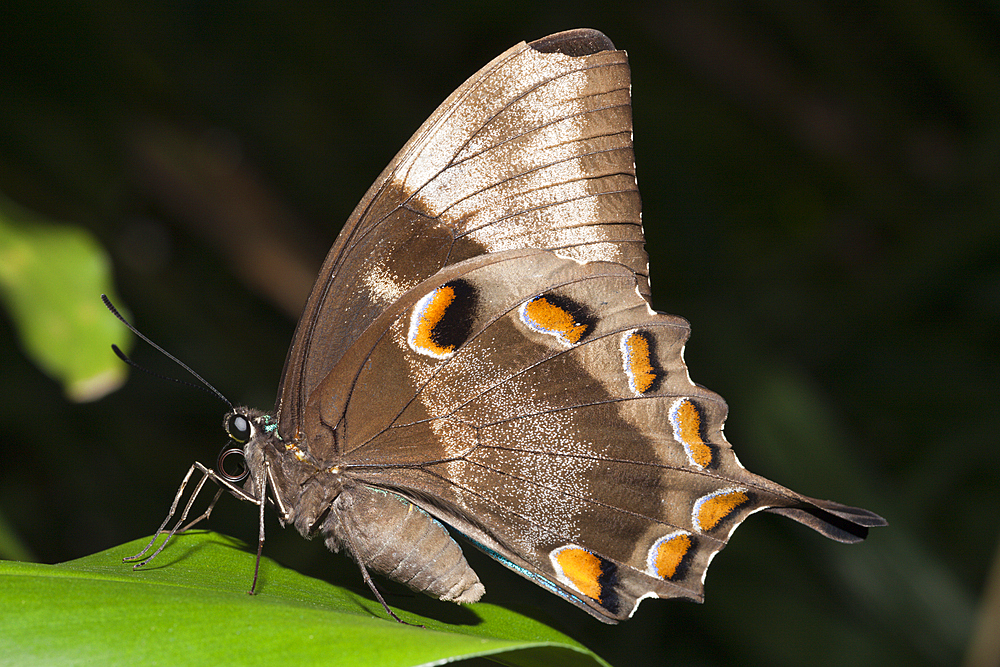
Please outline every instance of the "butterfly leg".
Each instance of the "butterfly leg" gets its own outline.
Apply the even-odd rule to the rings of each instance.
[[[212,470],[196,461],[189,469],[180,485],[166,517],[147,545],[138,553],[132,556],[123,558],[123,562],[130,562],[140,559],[152,548],[159,536],[165,532],[166,527],[175,515],[181,499],[195,471],[201,472],[202,476],[191,495],[174,527],[168,532],[165,541],[150,555],[132,566],[134,570],[145,565],[159,555],[173,536],[178,532],[182,532],[209,516],[223,489],[228,490],[239,498],[262,506],[263,502],[254,497],[250,494],[219,476]],[[205,513],[189,523],[184,524],[194,502],[209,479],[217,483],[221,488],[213,499]],[[261,538],[264,531],[261,527]]]
[[[176,531],[178,533],[183,533],[202,521],[208,519],[216,504],[221,496],[224,489],[220,487],[213,498],[205,512],[197,517],[193,519]]]
[[[267,480],[272,479],[269,465],[265,462],[265,466],[267,470],[267,476],[260,479],[260,486],[257,490],[259,501],[259,535],[254,574],[251,587],[247,593],[254,596],[258,579],[260,562],[265,538],[264,517],[264,509],[265,505]]]
[[[180,500],[187,485],[198,464],[196,463],[189,468],[178,489],[169,511],[161,525],[155,532],[149,543],[139,552],[132,556],[123,558],[123,562],[130,562],[138,559],[148,552],[174,515]],[[149,560],[136,564],[135,568],[140,566]],[[199,485],[199,490],[204,481],[204,477],[202,481]]]

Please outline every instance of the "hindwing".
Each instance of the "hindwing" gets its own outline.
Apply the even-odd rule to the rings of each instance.
[[[751,513],[765,508],[790,508],[837,522],[820,504],[743,469],[721,432],[727,409],[722,397],[691,382],[681,354],[690,329],[683,319],[653,312],[638,291],[632,271],[612,262],[580,263],[545,251],[516,251],[486,255],[454,266],[420,285],[388,311],[353,345],[329,380],[343,384],[343,401],[311,401],[308,411],[317,429],[335,430],[343,474],[366,484],[392,490],[455,528],[496,559],[607,622],[627,618],[645,597],[701,597],[705,569],[737,525]]]

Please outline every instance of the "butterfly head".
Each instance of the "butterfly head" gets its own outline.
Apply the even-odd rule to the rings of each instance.
[[[226,415],[224,426],[229,438],[219,454],[216,467],[218,475],[227,481],[237,484],[245,481],[250,475],[250,469],[247,464],[248,458],[245,448],[253,437],[254,427],[250,419],[244,412],[235,411]]]
[[[233,484],[244,484],[244,490],[257,498],[264,485],[266,475],[265,450],[278,439],[275,419],[270,415],[260,411],[242,407],[236,407],[225,415],[223,425],[229,439],[221,450],[217,460],[216,471],[221,478]]]

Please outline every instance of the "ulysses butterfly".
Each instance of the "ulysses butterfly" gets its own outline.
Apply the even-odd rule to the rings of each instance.
[[[319,534],[333,552],[344,550],[357,561],[368,584],[372,570],[439,599],[463,603],[478,601],[485,591],[449,528],[499,562],[606,623],[627,619],[646,597],[702,599],[706,567],[746,516],[761,510],[784,515],[840,542],[858,542],[885,520],[865,510],[803,496],[744,469],[722,433],[728,407],[720,396],[691,382],[682,354],[690,329],[685,319],[652,311],[632,145],[629,70],[626,55],[599,31],[573,30],[515,46],[489,63],[454,92],[413,135],[358,204],[326,258],[293,336],[273,413],[235,407],[223,421],[230,439],[214,470],[195,462],[180,488],[162,533],[195,471],[202,476],[174,529],[184,523],[194,498],[209,478],[221,486],[205,517],[223,490],[259,506],[261,548],[265,503],[308,539]],[[227,472],[224,462],[230,456],[243,457],[240,474]]]

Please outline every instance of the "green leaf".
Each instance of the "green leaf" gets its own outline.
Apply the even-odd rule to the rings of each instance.
[[[0,645],[5,648],[1,660],[14,664],[165,664],[302,665],[323,664],[379,666],[440,664],[483,656],[507,665],[607,665],[582,645],[537,621],[496,606],[481,603],[461,608],[463,623],[452,624],[393,608],[405,620],[427,628],[410,627],[388,619],[377,600],[300,574],[263,557],[257,596],[246,595],[255,557],[237,540],[209,532],[194,531],[176,537],[154,562],[135,572],[121,558],[137,553],[146,543],[140,540],[57,566],[0,561]],[[446,613],[451,603],[437,602]]]
[[[119,324],[106,311],[99,298],[102,293],[113,294],[110,262],[100,244],[84,228],[45,221],[0,196],[0,295],[15,324],[22,347],[35,364],[51,377],[61,383],[68,398],[74,401],[94,400],[114,390],[124,382],[127,368],[116,359],[108,342],[120,336]]]

